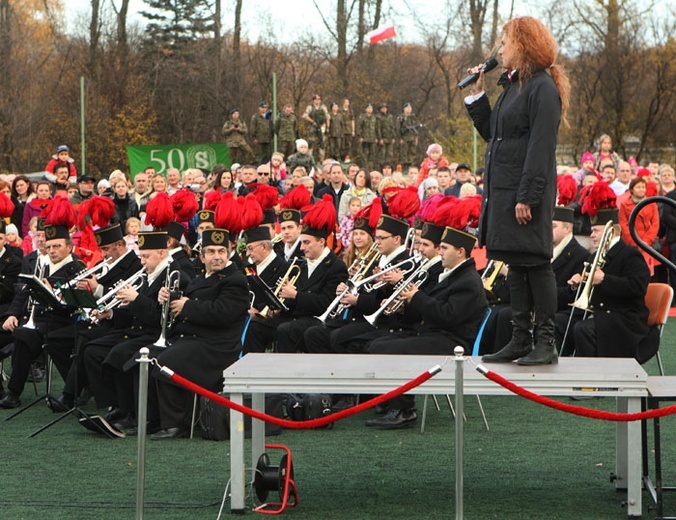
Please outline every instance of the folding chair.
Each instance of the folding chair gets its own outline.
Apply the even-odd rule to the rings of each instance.
[[[673,289],[670,285],[663,283],[649,283],[645,297],[645,303],[649,310],[648,323],[649,327],[659,327],[660,339],[667,321],[674,293]],[[656,358],[661,377],[665,375],[661,358],[658,347]]]
[[[481,341],[484,330],[488,320],[492,312],[492,310],[489,306],[483,319],[473,346],[472,356],[478,356]],[[427,402],[428,396],[426,393],[423,403],[423,410],[421,424],[421,433],[424,433],[427,408]],[[487,420],[480,397],[481,396],[476,395],[481,414],[487,431],[489,430],[489,426]],[[455,417],[455,411],[450,397],[447,393],[446,398],[453,417]],[[438,402],[435,395],[432,395],[436,409],[440,409]]]

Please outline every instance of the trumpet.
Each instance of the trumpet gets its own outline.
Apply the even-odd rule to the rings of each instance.
[[[118,281],[110,291],[97,300],[97,309],[101,314],[115,308],[121,304],[121,300],[115,296],[118,291],[124,287],[130,286],[136,290],[139,290],[142,286],[147,275],[144,267],[138,271],[126,280]]]
[[[364,275],[370,270],[373,263],[379,259],[381,255],[377,250],[375,242],[365,254],[355,259],[348,270],[352,274],[348,282],[348,287],[337,296],[328,307],[324,314],[317,317],[320,321],[324,322],[328,319],[334,319],[338,317],[344,312],[347,307],[339,302],[350,288],[349,285],[352,284],[353,290],[355,285],[364,278]]]
[[[170,313],[170,304],[172,300],[180,298],[182,294],[180,290],[180,284],[181,274],[179,270],[174,270],[167,274],[164,287],[169,290],[169,298],[163,303],[162,310],[161,333],[159,337],[153,345],[157,347],[164,348],[167,346],[166,335],[167,330],[173,323],[173,318]]]
[[[403,300],[398,299],[401,293],[412,284],[419,288],[427,279],[429,275],[428,274],[427,268],[432,260],[428,259],[418,266],[408,277],[401,280],[396,284],[393,293],[385,301],[377,311],[370,315],[363,316],[373,327],[381,314],[390,315],[396,313],[404,304]]]
[[[278,233],[280,234],[276,234],[271,240],[272,244],[276,244],[283,241],[283,233]]]
[[[414,270],[417,265],[413,259],[407,259],[395,264],[387,267],[375,274],[357,281],[351,279],[346,282],[346,286],[329,305],[325,312],[320,316],[315,316],[324,324],[327,319],[336,317],[346,308],[339,303],[345,295],[349,293],[355,295],[357,295],[361,287],[365,287],[366,293],[386,285],[387,282],[378,282],[372,285],[370,282],[380,276],[388,272],[401,267],[407,263],[412,264],[410,268],[404,270],[404,276]]]
[[[112,258],[106,258],[106,259],[87,270],[82,271],[78,274],[71,280],[62,286],[64,288],[71,288],[76,286],[78,282],[83,280],[92,276],[98,276],[102,277],[107,273],[113,260]]]
[[[192,251],[197,253],[199,254],[201,253],[202,245],[202,239],[200,238],[192,248]]]
[[[274,293],[277,298],[282,287],[287,283],[291,284],[291,285],[295,284],[297,280],[301,273],[301,267],[296,263],[298,259],[294,258],[286,273],[281,277],[276,286]],[[266,305],[260,312],[259,315],[266,318],[270,311],[270,307]],[[284,298],[279,297],[279,301],[283,303],[284,302]]]

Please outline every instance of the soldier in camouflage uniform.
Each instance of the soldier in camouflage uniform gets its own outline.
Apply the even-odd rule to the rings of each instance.
[[[393,156],[395,139],[395,122],[393,116],[388,113],[388,104],[382,103],[379,108],[379,112],[376,117],[377,121],[378,157],[378,161],[380,164],[388,162],[391,163],[395,160]]]
[[[326,156],[340,161],[341,148],[341,144],[344,133],[343,122],[343,116],[340,112],[339,107],[336,103],[331,103],[330,108],[331,112],[327,130],[328,136],[328,144]]]
[[[225,142],[229,149],[230,164],[238,163],[243,164],[253,161],[254,155],[246,139],[248,131],[246,123],[240,119],[238,108],[233,108],[230,114],[230,118],[225,123],[222,129],[222,133],[225,137]]]
[[[294,114],[292,105],[288,104],[284,106],[282,113],[278,114],[274,124],[274,131],[278,138],[277,147],[277,151],[281,152],[287,158],[297,151],[295,142],[298,137],[298,123],[296,115]]]
[[[399,160],[405,172],[411,164],[416,164],[419,126],[417,118],[412,112],[412,107],[410,103],[403,104],[403,113],[398,116],[395,133],[398,136],[400,148],[399,153]]]
[[[272,136],[270,120],[270,114],[268,111],[268,104],[264,101],[260,101],[258,105],[258,112],[252,116],[250,126],[250,133],[254,146],[256,164],[262,164],[270,160],[271,152],[271,146]]]
[[[308,105],[303,115],[303,119],[307,125],[307,141],[313,155],[315,162],[319,163],[323,160],[325,143],[324,140],[327,122],[329,118],[329,114],[326,106],[321,103],[321,96],[315,93],[312,98],[312,103]]]
[[[356,134],[355,131],[355,122],[353,113],[350,107],[350,100],[346,97],[343,101],[343,105],[340,111],[343,121],[343,130],[344,132],[341,145],[341,159],[344,160],[349,156],[354,157],[353,146],[353,141]]]
[[[360,115],[357,122],[357,133],[361,147],[360,164],[368,171],[373,169],[376,161],[377,123],[376,117],[373,114],[373,105],[370,103],[366,103],[365,112]]]

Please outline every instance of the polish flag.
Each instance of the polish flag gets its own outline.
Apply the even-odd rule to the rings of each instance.
[[[396,37],[396,32],[393,24],[387,24],[389,25],[382,26],[374,30],[367,33],[367,36],[371,45]]]

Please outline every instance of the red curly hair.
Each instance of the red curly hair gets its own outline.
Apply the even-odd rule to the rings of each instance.
[[[558,48],[553,36],[547,27],[538,19],[528,16],[522,16],[510,20],[503,26],[502,35],[509,38],[515,50],[514,68],[519,70],[519,81],[527,80],[538,70],[545,70],[551,75],[558,90],[562,104],[562,118],[565,122],[565,116],[569,106],[570,81],[562,67],[554,63],[558,52]]]

